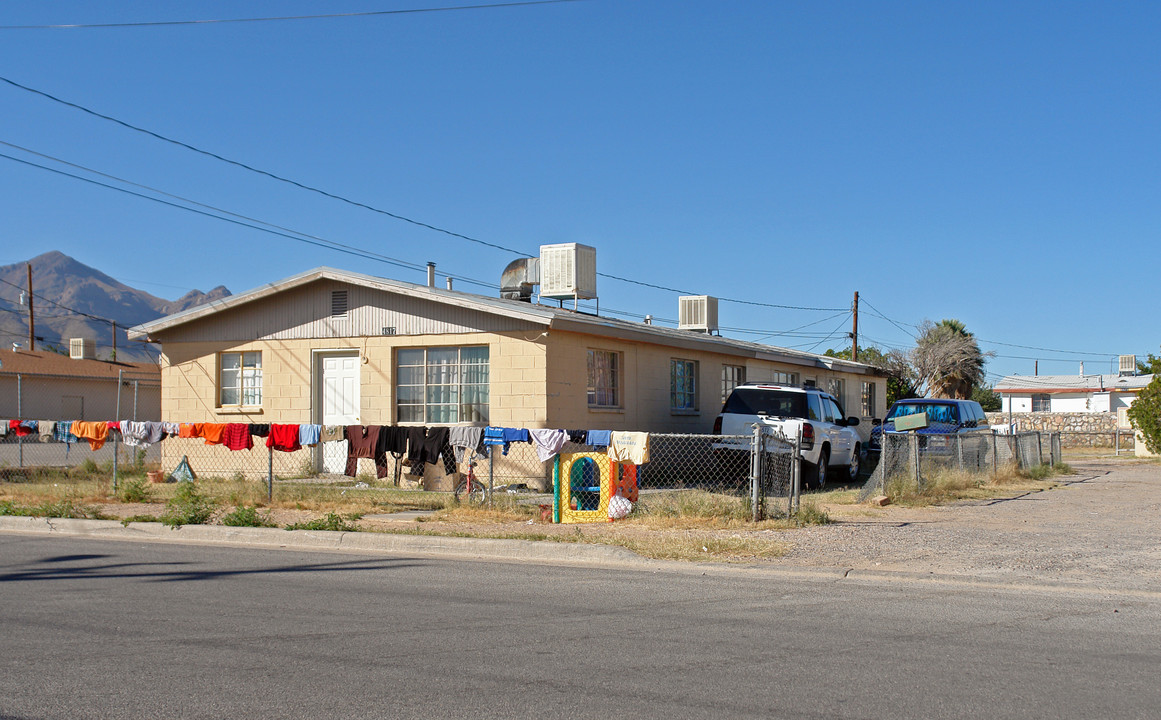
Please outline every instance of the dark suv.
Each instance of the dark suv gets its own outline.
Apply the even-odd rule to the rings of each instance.
[[[968,432],[986,432],[990,430],[984,411],[978,402],[966,400],[938,399],[906,399],[897,401],[892,405],[883,424],[873,426],[868,444],[868,451],[874,453],[880,452],[882,432],[896,432],[894,420],[899,417],[923,413],[927,416],[928,426],[916,431],[919,435],[941,435]]]

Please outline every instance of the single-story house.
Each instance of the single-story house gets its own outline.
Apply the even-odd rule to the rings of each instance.
[[[532,428],[633,430],[678,433],[708,433],[729,389],[745,380],[825,387],[840,399],[849,416],[880,417],[885,413],[885,374],[865,364],[693,331],[610,318],[521,300],[496,297],[415,284],[323,267],[129,329],[129,338],[161,344],[163,420],[177,422],[441,425],[468,424]],[[341,473],[343,459],[315,451],[281,466]],[[206,458],[206,466],[225,461]],[[163,455],[166,468],[175,458]]]
[[[1016,375],[1006,376],[993,387],[1002,396],[1002,412],[1104,413],[1130,407],[1137,394],[1152,381],[1153,375],[1139,375],[1085,374],[1081,375],[1044,375],[1026,376]]]
[[[115,420],[120,419],[161,420],[161,368],[155,363],[127,363],[96,360],[88,353],[81,352],[72,357],[49,351],[0,350],[0,419],[57,420]],[[118,399],[121,414],[118,418]]]

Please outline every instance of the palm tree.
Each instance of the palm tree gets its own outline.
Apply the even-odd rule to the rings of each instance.
[[[968,331],[963,323],[955,319],[944,319],[938,325],[926,320],[920,327],[920,335],[911,354],[911,360],[921,384],[929,396],[962,399],[970,399],[973,388],[983,383],[985,359],[994,353],[982,353],[973,334]]]

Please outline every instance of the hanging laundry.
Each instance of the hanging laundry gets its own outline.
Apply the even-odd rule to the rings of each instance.
[[[269,437],[271,424],[263,423],[258,424],[252,423],[249,426],[249,431],[252,436],[264,438]]]
[[[324,425],[320,434],[320,441],[325,442],[339,442],[345,440],[346,427],[342,425]]]
[[[301,449],[299,442],[299,426],[296,424],[271,424],[268,438],[267,436],[266,447],[285,452],[292,452]]]
[[[532,429],[528,431],[533,443],[536,447],[537,456],[540,461],[545,462],[556,456],[568,441],[568,435],[564,430],[554,429]]]
[[[586,441],[588,445],[596,447],[605,447],[610,445],[612,432],[608,430],[587,430]]]
[[[449,429],[449,442],[453,449],[457,463],[463,463],[467,450],[473,450],[479,453],[483,448],[482,444],[484,428],[468,426],[456,426]]]
[[[139,446],[148,447],[149,443],[145,440],[146,432],[145,422],[130,421],[126,420],[120,422],[120,430],[124,444],[133,447]]]
[[[485,447],[485,449],[489,449],[494,446],[502,446],[502,454],[506,455],[508,450],[508,445],[504,443],[503,434],[503,428],[499,427],[488,426],[484,430],[482,443]]]
[[[315,424],[303,424],[299,426],[299,444],[304,447],[317,445],[319,443],[321,434],[321,425]]]
[[[91,450],[99,450],[105,443],[108,437],[109,430],[107,422],[74,421],[71,430],[78,438],[88,440]]]
[[[387,469],[385,459],[381,464],[376,452],[381,426],[349,425],[345,430],[348,443],[347,461],[344,474],[349,477],[355,477],[357,474],[358,458],[374,459],[376,466],[376,473],[378,478],[386,477]]]
[[[567,430],[569,441],[575,444],[583,445],[587,444],[587,430]]]
[[[619,462],[625,462],[635,465],[640,465],[649,462],[649,437],[647,433],[641,432],[613,432],[608,450],[609,459]]]
[[[9,423],[9,428],[12,433],[19,437],[24,437],[33,433],[36,427],[28,428],[22,421],[16,420],[11,420]]]
[[[409,426],[407,429],[407,460],[412,469],[408,471],[410,475],[415,473],[413,471],[416,465],[422,466],[424,453],[424,444],[426,439],[427,429],[425,426]]]
[[[449,427],[433,427],[428,430],[423,440],[417,461],[412,458],[411,475],[423,476],[427,463],[433,463],[442,458],[445,474],[449,475],[456,472],[455,456],[449,443]],[[411,456],[409,447],[409,458]]]
[[[56,427],[54,433],[54,439],[58,442],[62,442],[71,445],[79,440],[71,431],[72,421],[61,421],[56,423]]]
[[[0,420],[0,438],[5,438],[9,431],[9,420]]]
[[[180,432],[180,427],[178,423],[174,422],[163,422],[161,423],[164,433],[168,436],[179,436]]]
[[[55,421],[42,420],[37,422],[39,438],[41,443],[46,443],[52,440],[55,432]]]
[[[226,423],[202,423],[202,436],[206,445],[216,445],[222,443],[222,436],[226,427]]]
[[[145,421],[145,432],[144,439],[147,444],[152,444],[160,442],[166,437],[166,433],[163,427],[163,423],[155,421]]]
[[[222,435],[222,444],[229,449],[233,451],[242,450],[248,450],[253,448],[253,443],[249,423],[227,423]]]
[[[190,423],[179,423],[179,429],[178,436],[181,438],[197,438],[195,425]]]

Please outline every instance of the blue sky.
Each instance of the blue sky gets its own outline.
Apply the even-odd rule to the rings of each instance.
[[[542,243],[579,242],[596,246],[599,272],[723,299],[719,312],[724,334],[816,351],[846,346],[853,292],[861,293],[860,344],[908,348],[922,319],[958,318],[998,355],[987,364],[991,382],[1008,373],[1048,373],[1109,372],[1115,354],[1159,352],[1156,322],[1161,128],[1161,6],[1155,3],[997,2],[674,2],[589,0],[536,6],[293,21],[120,28],[0,29],[0,76],[148,130],[351,200],[493,244],[534,254]],[[55,249],[163,298],[224,284],[235,293],[324,264],[419,283],[425,272],[310,245],[195,214],[0,158],[1,265]],[[94,175],[12,148],[17,146],[221,209],[418,266],[432,260],[464,290],[495,293],[467,279],[493,284],[514,255],[293,187],[166,143],[0,81],[0,153],[95,179]],[[3,26],[214,19],[440,7],[440,3],[411,1],[150,3],[8,0],[0,9]],[[600,312],[676,319],[677,294],[601,277]],[[833,310],[796,310],[735,301]]]

